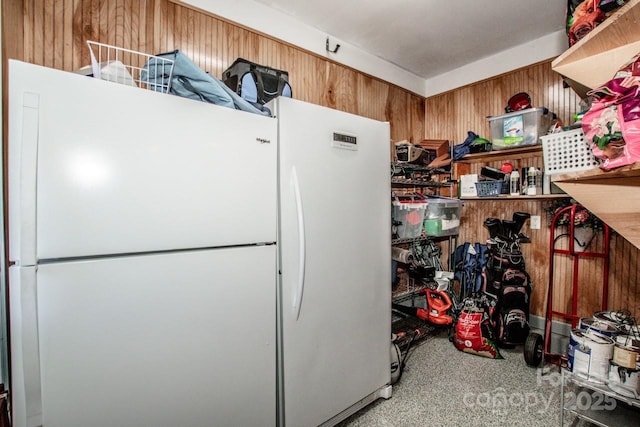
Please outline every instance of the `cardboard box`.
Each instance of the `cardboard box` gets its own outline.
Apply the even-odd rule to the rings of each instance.
[[[449,154],[450,149],[449,140],[437,140],[425,139],[416,144],[415,145],[425,150],[429,153],[429,163],[437,158],[444,156]]]

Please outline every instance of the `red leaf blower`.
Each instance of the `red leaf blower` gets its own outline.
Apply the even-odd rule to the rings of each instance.
[[[424,289],[417,292],[425,296],[427,308],[415,307],[406,306],[394,303],[392,305],[393,309],[429,322],[438,325],[449,325],[453,323],[453,317],[446,313],[453,305],[450,296],[444,291],[433,289]]]

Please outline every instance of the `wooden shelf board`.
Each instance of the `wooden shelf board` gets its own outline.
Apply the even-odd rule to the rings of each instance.
[[[549,195],[544,195],[528,196],[524,195],[520,196],[502,195],[496,196],[478,197],[478,196],[467,196],[459,198],[462,200],[516,200],[539,199],[555,199],[572,197],[568,194],[547,194]]]
[[[560,174],[552,176],[551,179],[554,182],[577,181],[600,180],[619,178],[625,178],[640,177],[640,162],[637,162],[631,165],[621,167],[613,170],[607,171],[598,168],[586,171],[567,174]]]
[[[640,52],[640,0],[630,0],[611,16],[582,39],[552,62],[552,68],[565,77],[578,93],[584,94],[586,88],[592,89],[603,84],[612,79],[618,70]],[[600,218],[631,243],[640,249],[640,223],[638,219],[640,211],[640,162],[610,171],[596,169],[582,172],[552,176],[551,180],[559,187]]]
[[[630,0],[605,21],[552,62],[552,69],[572,81],[592,89],[610,80],[618,70],[635,55],[640,52],[640,0]]]
[[[569,180],[555,183],[589,210],[593,212],[618,233],[635,246],[640,248],[640,213],[640,174],[638,167],[632,171],[636,176],[623,176],[613,177]]]
[[[483,153],[479,153],[469,154],[455,162],[462,163],[466,163],[497,160],[502,159],[506,159],[516,157],[523,154],[534,153],[542,153],[542,145],[539,144],[517,148],[501,150],[497,150]]]

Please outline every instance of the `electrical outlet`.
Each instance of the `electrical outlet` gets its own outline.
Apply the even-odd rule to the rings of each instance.
[[[541,217],[536,215],[534,215],[530,217],[530,228],[533,230],[539,230],[541,227]]]

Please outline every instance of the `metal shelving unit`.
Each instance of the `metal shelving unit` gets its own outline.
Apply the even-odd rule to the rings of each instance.
[[[395,178],[391,178],[391,184],[394,185],[420,186],[435,188],[449,187],[451,184],[447,183],[443,183],[435,181],[429,180],[415,179]]]
[[[604,384],[595,383],[579,377],[562,368],[562,383],[560,399],[561,410],[560,415],[560,426],[564,426],[564,416],[567,412],[574,415],[580,419],[588,421],[601,427],[628,426],[638,425],[640,417],[640,400],[627,397],[615,393]],[[574,397],[571,402],[566,403],[566,387],[572,387]]]
[[[445,170],[441,168],[436,168],[408,163],[391,162],[391,182],[392,186],[412,187],[421,188],[431,188],[436,189],[435,194],[439,194],[439,189],[447,187],[451,187],[452,184],[450,179],[451,175],[450,171]],[[447,175],[449,178],[449,182],[443,182],[439,180],[434,180],[433,176]]]
[[[406,192],[408,187],[413,187],[414,192],[425,189],[432,189],[432,195],[440,195],[441,188],[451,188],[453,183],[451,181],[451,171],[440,168],[435,168],[416,164],[391,162],[391,183],[392,187],[400,187],[401,191]],[[457,240],[457,236],[448,236],[436,237],[423,235],[413,238],[396,238],[392,239],[392,246],[403,245],[424,244],[430,241],[448,241],[448,250],[449,254],[448,259],[450,259],[455,247]],[[425,286],[407,286],[405,290],[398,293],[394,294],[394,300],[416,292]],[[449,181],[434,180],[433,176],[447,175]]]

